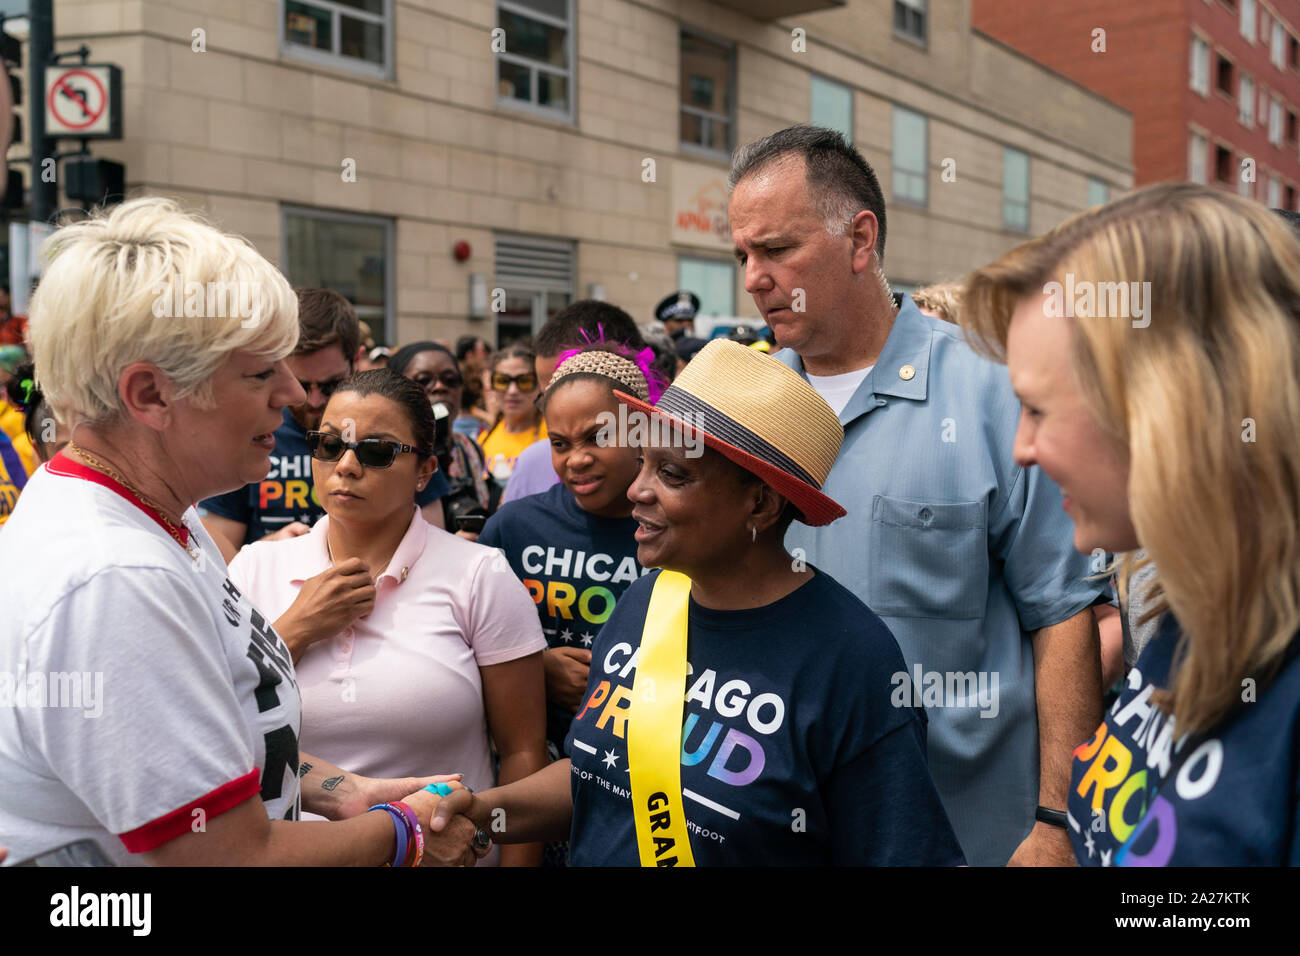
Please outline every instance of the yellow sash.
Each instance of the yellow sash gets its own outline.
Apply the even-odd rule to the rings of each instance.
[[[690,579],[681,573],[664,570],[658,576],[651,595],[638,656],[627,726],[627,742],[631,792],[641,866],[694,866],[683,808],[681,782],[681,744],[685,683]]]

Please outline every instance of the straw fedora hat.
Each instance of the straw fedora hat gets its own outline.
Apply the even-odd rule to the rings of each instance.
[[[815,526],[825,525],[846,514],[845,509],[820,491],[843,442],[843,429],[831,408],[803,378],[778,360],[735,342],[720,339],[709,342],[664,392],[655,406],[616,389],[615,396],[628,407],[664,418],[767,483],[796,506],[804,523]]]

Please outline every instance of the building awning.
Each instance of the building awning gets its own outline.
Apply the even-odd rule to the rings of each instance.
[[[722,5],[760,20],[768,20],[795,15],[832,9],[847,6],[847,0],[715,0]]]

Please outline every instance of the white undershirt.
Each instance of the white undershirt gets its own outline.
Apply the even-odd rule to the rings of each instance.
[[[806,373],[808,381],[838,416],[874,366],[869,366],[865,368],[837,375],[821,376]]]

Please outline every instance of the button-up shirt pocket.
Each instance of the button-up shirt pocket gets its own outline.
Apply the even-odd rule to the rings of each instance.
[[[883,616],[959,619],[982,618],[985,612],[989,572],[986,507],[985,501],[934,503],[876,495],[873,499],[869,564],[870,568],[869,603],[873,611]]]

